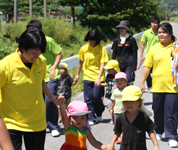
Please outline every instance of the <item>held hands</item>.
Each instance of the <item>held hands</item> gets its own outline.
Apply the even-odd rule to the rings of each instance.
[[[101,84],[100,78],[97,78],[95,82],[95,86],[100,86]]]
[[[106,150],[115,150],[115,148],[113,144],[109,144],[108,146],[107,144]]]
[[[65,98],[61,93],[58,97],[53,95],[55,97],[55,101],[54,99],[56,105],[62,105],[64,103],[65,99]]]

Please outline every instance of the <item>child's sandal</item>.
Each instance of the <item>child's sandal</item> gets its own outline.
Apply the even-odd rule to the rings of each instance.
[[[113,125],[114,123],[113,119],[112,121],[111,119],[110,124]]]

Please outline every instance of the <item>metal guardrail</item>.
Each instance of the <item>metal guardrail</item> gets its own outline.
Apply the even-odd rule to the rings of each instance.
[[[62,59],[61,62],[64,62],[68,64],[68,69],[70,70],[78,66],[79,60],[77,57],[79,55],[77,55],[64,59]],[[112,44],[107,44],[109,45],[105,46],[106,50],[108,54],[112,52],[111,48],[112,46]],[[136,39],[137,39],[142,36],[142,35],[144,32],[145,31],[139,33],[134,35],[133,37]]]

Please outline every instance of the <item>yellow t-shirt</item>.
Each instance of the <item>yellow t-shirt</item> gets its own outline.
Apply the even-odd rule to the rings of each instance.
[[[79,59],[83,61],[84,61],[83,66],[84,72],[84,76],[83,80],[95,81],[97,78],[99,74],[100,68],[100,64],[103,63],[107,63],[108,61],[108,56],[105,47],[104,47],[101,45],[100,44],[94,47],[92,47],[89,43],[85,45],[80,49],[78,56],[78,60]],[[105,73],[104,70],[101,79],[102,83],[105,79]]]
[[[178,87],[173,88],[173,84],[171,72],[171,57],[172,43],[166,47],[164,46],[159,42],[160,43],[156,44],[152,47],[150,49],[145,60],[144,65],[144,66],[148,67],[152,67],[153,65],[152,78],[152,92],[157,93],[177,93],[178,91]]]
[[[6,57],[0,61],[0,87],[1,91],[0,96],[0,113],[8,129],[12,129],[21,131],[32,132],[40,131],[45,130],[46,126],[46,111],[45,102],[42,95],[42,82],[45,78],[46,72],[46,59],[42,56],[41,56],[33,62],[31,69],[25,66],[17,52],[18,48],[17,51]]]

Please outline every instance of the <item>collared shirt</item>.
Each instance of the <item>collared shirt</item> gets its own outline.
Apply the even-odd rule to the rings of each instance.
[[[121,132],[123,133],[121,147],[120,145],[120,150],[147,150],[146,145],[146,133],[144,132],[149,132],[147,133],[154,131],[156,128],[156,126],[149,117],[148,115],[143,113],[144,112],[139,111],[139,112],[135,119],[132,123],[129,122],[127,116],[126,117],[126,112],[121,113],[116,119],[116,123],[114,129],[115,133]]]
[[[79,59],[82,61],[84,61],[83,66],[84,72],[84,76],[83,80],[94,81],[96,80],[98,76],[100,71],[100,67],[101,63],[107,63],[108,61],[108,56],[105,47],[104,47],[101,45],[100,44],[94,47],[92,47],[89,43],[85,45],[80,49],[78,56],[78,60]],[[102,83],[105,79],[105,73],[104,70],[101,78]]]
[[[0,98],[0,113],[8,129],[12,129],[21,131],[30,132],[43,131],[46,127],[46,112],[45,103],[42,94],[42,82],[45,78],[46,72],[46,61],[44,57],[40,55],[38,59],[33,62],[31,69],[25,66],[18,54],[18,48],[17,51],[11,54],[0,61],[0,91],[1,89]]]
[[[46,77],[45,82],[49,82],[50,80],[49,75],[51,71],[53,65],[55,61],[58,54],[60,54],[60,53],[62,49],[59,45],[59,44],[56,43],[53,38],[46,36],[45,37],[47,42],[46,51],[44,54],[42,54],[46,59]],[[59,66],[57,66],[57,68],[55,70],[55,77],[54,79],[58,78],[59,74]]]
[[[146,43],[145,56],[146,56],[148,52],[151,47],[159,42],[159,39],[157,35],[157,31],[155,34],[152,30],[152,28],[151,28],[147,30],[143,33],[143,34],[141,38],[141,42],[145,42]]]
[[[178,93],[178,86],[174,88],[173,86],[173,82],[171,68],[171,59],[172,43],[166,47],[159,42],[152,47],[151,48],[148,53],[144,63],[144,66],[148,67],[152,67],[153,65],[152,78],[152,92],[159,93],[166,93],[164,92],[171,93]]]

